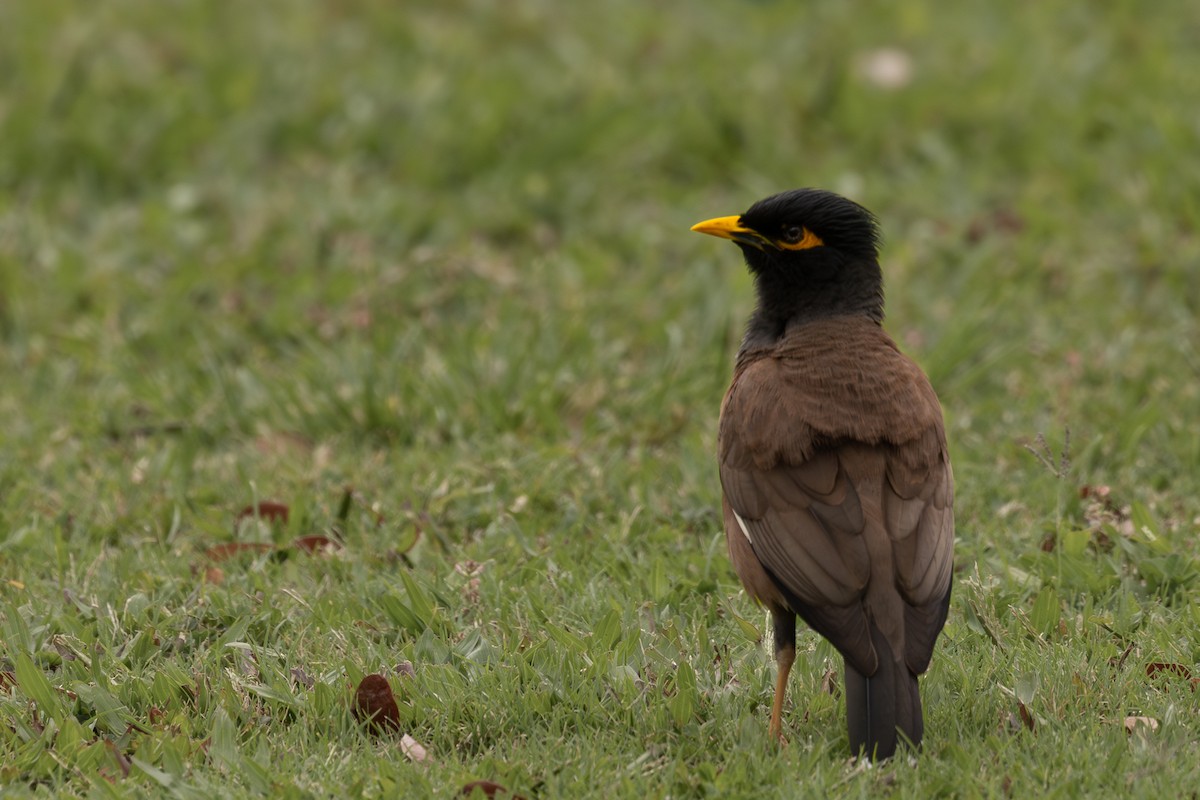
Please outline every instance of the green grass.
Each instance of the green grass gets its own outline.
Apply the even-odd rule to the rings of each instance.
[[[1200,786],[1200,696],[1181,675],[1147,676],[1148,663],[1174,664],[1200,675],[1200,195],[1200,12],[1189,2],[1080,4],[682,3],[290,2],[42,2],[0,3],[0,667],[15,674],[0,698],[0,785],[6,795],[113,796],[452,796],[468,781],[488,778],[529,797],[1177,797]],[[740,211],[764,194],[802,184],[842,190],[883,220],[890,332],[927,370],[945,406],[957,480],[958,576],[948,625],[925,681],[927,740],[921,756],[869,768],[849,763],[841,699],[821,690],[836,653],[806,631],[791,684],[782,751],[765,734],[774,677],[765,616],[742,593],[725,559],[714,458],[716,412],[751,295],[736,249],[687,232],[696,220]],[[350,715],[351,688],[371,671],[390,676],[405,731],[429,750],[424,764],[405,759],[396,738],[371,738]],[[212,567],[204,552],[225,541],[285,543],[334,529],[346,544],[336,555],[247,554]],[[893,91],[864,78],[863,59],[883,46],[909,54],[912,81]],[[274,527],[235,517],[257,498],[289,503],[290,522]],[[1025,448],[1042,432],[1053,453],[1051,470]],[[1154,718],[1158,729],[1125,734],[1129,716]],[[1083,487],[1110,487],[1106,500],[1080,496]]]

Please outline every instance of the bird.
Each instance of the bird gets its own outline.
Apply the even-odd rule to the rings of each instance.
[[[717,448],[725,533],[732,567],[748,594],[769,610],[772,620],[777,677],[768,733],[783,743],[782,714],[788,679],[795,658],[797,617],[830,642],[843,658],[848,738],[852,754],[874,760],[890,759],[903,742],[917,749],[925,733],[918,677],[926,671],[949,609],[954,542],[953,479],[941,404],[924,371],[901,351],[885,330],[879,223],[865,207],[830,191],[804,187],[758,200],[743,214],[700,221],[691,230],[734,241],[754,280],[756,302],[735,359],[732,380],[720,407]]]

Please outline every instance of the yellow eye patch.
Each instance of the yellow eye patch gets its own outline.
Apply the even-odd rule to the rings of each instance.
[[[777,239],[772,242],[779,248],[787,250],[800,250],[823,246],[824,242],[811,231],[807,228],[802,228],[803,236],[794,242],[790,242],[784,239]]]

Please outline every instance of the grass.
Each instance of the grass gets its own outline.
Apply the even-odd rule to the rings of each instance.
[[[217,4],[48,0],[0,5],[0,669],[0,778],[5,796],[452,796],[468,781],[488,778],[529,797],[1182,796],[1200,784],[1200,709],[1190,674],[1200,674],[1200,416],[1200,210],[1191,176],[1200,173],[1200,15],[1189,3],[1022,6],[848,3],[595,4],[449,2],[405,9],[383,2]],[[764,194],[801,184],[839,189],[874,209],[884,223],[889,330],[928,371],[945,407],[958,485],[958,579],[948,624],[924,684],[928,736],[921,756],[869,768],[847,762],[842,700],[822,689],[836,654],[809,632],[802,636],[780,751],[765,736],[773,678],[765,616],[743,595],[725,560],[713,458],[716,414],[751,293],[735,249],[687,233],[693,221],[739,211]],[[397,738],[369,736],[350,714],[353,685],[373,671],[390,677],[404,730],[429,751],[424,763],[404,757]],[[882,47],[908,55],[911,80],[895,90],[874,83],[863,65]],[[287,547],[294,537],[335,532],[345,548],[325,557]],[[237,518],[258,499],[287,503],[287,523]],[[232,541],[273,545],[214,564],[206,551]]]

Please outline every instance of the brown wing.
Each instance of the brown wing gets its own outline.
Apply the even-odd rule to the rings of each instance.
[[[941,457],[926,467],[908,467],[901,458],[889,457],[882,495],[885,527],[892,544],[897,590],[905,602],[905,661],[915,674],[921,674],[927,669],[935,641],[945,622],[952,578],[954,525],[953,508],[953,479],[951,465],[943,447]]]
[[[939,405],[920,369],[900,354],[878,326],[869,327],[850,331],[858,339],[847,348],[846,332],[839,327],[840,347],[828,347],[829,333],[809,330],[810,342],[794,336],[770,354],[742,362],[724,404],[719,437],[721,482],[736,525],[727,535],[747,537],[754,554],[795,612],[834,644],[864,676],[874,674],[877,663],[867,621],[874,622],[915,673],[924,672],[945,617],[950,587],[953,529],[952,482]]]

